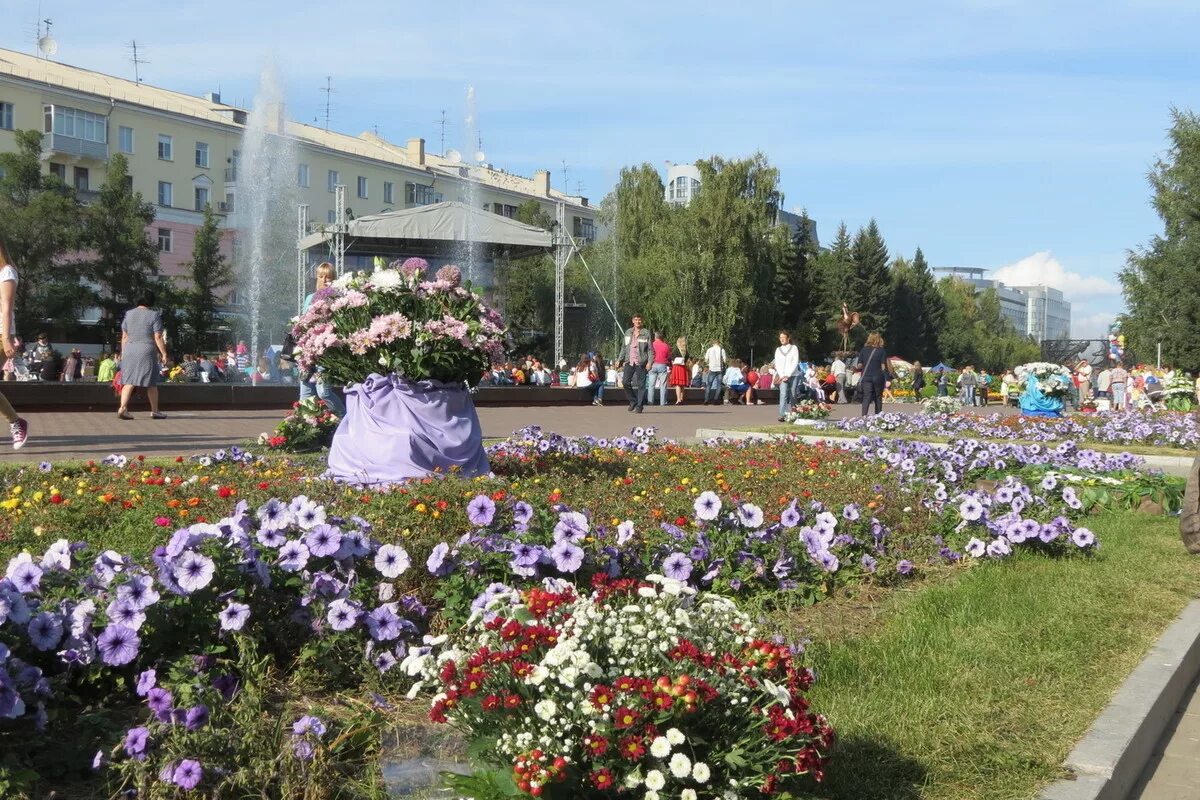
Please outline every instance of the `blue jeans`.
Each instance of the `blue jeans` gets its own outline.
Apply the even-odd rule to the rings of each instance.
[[[667,397],[667,380],[669,372],[669,366],[665,364],[659,364],[655,363],[648,372],[647,381],[647,403],[654,405],[655,389],[658,389],[660,406],[665,406]]]
[[[314,379],[307,382],[300,381],[300,401],[315,396],[326,403],[330,410],[340,418],[346,415],[346,408],[344,403],[333,387],[323,381]]]
[[[796,379],[794,376],[789,378],[781,380],[778,386],[779,392],[779,417],[783,417],[787,411],[789,411],[794,402],[794,392]]]
[[[1115,409],[1124,409],[1126,397],[1126,385],[1123,383],[1116,383],[1111,385],[1112,397],[1112,407]]]
[[[705,403],[712,402],[719,403],[721,399],[722,385],[722,373],[710,371],[703,376],[703,384],[705,389],[704,400]]]
[[[975,406],[975,386],[963,386],[962,389],[963,396],[962,401],[964,405],[971,406]]]

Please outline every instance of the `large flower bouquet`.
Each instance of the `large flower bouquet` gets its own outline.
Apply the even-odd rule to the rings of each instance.
[[[468,284],[462,285],[460,268],[451,265],[438,270],[433,281],[425,279],[428,263],[418,257],[369,273],[349,273],[316,293],[308,309],[297,318],[293,328],[297,357],[302,369],[323,368],[330,382],[347,385],[362,382],[370,373],[393,374],[414,382],[431,379],[450,384],[477,381],[493,360],[502,357],[505,349],[505,331],[499,313],[487,306]]]
[[[794,423],[798,420],[818,420],[828,418],[832,409],[832,405],[812,400],[805,400],[795,404],[785,416],[785,422]]]
[[[1047,362],[1031,362],[1019,366],[1014,369],[1014,373],[1023,386],[1032,374],[1036,379],[1039,390],[1044,396],[1060,398],[1068,394],[1072,386],[1071,374],[1068,369],[1060,365]]]
[[[1163,395],[1166,406],[1169,410],[1185,412],[1192,410],[1195,406],[1196,394],[1194,385],[1190,377],[1185,372],[1179,371],[1166,384]]]
[[[798,664],[793,648],[759,637],[749,617],[725,597],[700,593],[673,579],[652,575],[647,582],[599,577],[591,594],[579,595],[570,584],[555,580],[521,593],[499,587],[469,623],[463,635],[437,654],[414,649],[402,664],[409,674],[423,678],[413,689],[434,685],[431,720],[460,727],[472,740],[472,751],[495,768],[453,781],[461,795],[488,796],[482,787],[511,787],[526,795],[553,798],[613,797],[632,791],[640,798],[691,798],[756,797],[788,791],[806,780],[821,779],[834,734],[824,717],[811,712],[803,695],[813,681],[812,673]]]
[[[273,432],[265,432],[259,435],[258,442],[273,449],[288,452],[303,452],[316,450],[329,445],[340,420],[339,416],[330,411],[325,402],[314,397],[310,397],[293,404],[293,411],[278,424]]]

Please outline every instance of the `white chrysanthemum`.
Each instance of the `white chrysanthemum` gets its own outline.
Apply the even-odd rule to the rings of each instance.
[[[645,777],[644,784],[649,790],[657,791],[665,787],[665,776],[658,770],[650,770]]]
[[[659,800],[659,793],[653,790],[649,790],[643,795],[643,800]]]
[[[710,769],[706,763],[697,761],[693,764],[692,771],[692,778],[697,782],[702,784],[707,782],[711,776]]]
[[[658,736],[652,742],[649,749],[651,755],[660,759],[665,758],[671,753],[671,744],[664,736]]]
[[[690,788],[686,788],[681,791],[680,796],[680,800],[697,800],[697,794],[695,790]]]
[[[539,718],[545,721],[551,721],[554,717],[557,711],[557,704],[552,700],[548,699],[544,699],[535,704],[534,711]]]
[[[690,774],[692,765],[690,759],[683,752],[677,752],[670,758],[669,767],[672,775],[678,778],[685,778]]]
[[[390,269],[382,269],[374,272],[371,276],[370,283],[377,288],[383,289],[394,288],[402,286],[404,281],[399,271]]]
[[[686,737],[679,729],[672,727],[665,732],[665,736],[668,742],[673,746],[677,746],[681,745],[686,741]]]
[[[541,685],[549,676],[549,670],[545,667],[539,664],[534,666],[525,679],[525,683],[532,685]]]

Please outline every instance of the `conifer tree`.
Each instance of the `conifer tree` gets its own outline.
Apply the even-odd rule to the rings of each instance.
[[[221,236],[217,218],[210,206],[206,206],[203,213],[203,221],[195,236],[192,258],[188,265],[191,273],[192,285],[186,297],[186,320],[192,336],[191,349],[198,351],[207,348],[209,335],[216,322],[217,290],[232,284],[233,277],[231,268],[220,249]]]

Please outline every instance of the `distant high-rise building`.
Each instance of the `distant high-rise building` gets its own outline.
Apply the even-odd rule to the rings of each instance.
[[[986,269],[974,267],[943,267],[933,270],[938,274],[959,279],[973,286],[978,293],[993,288],[999,297],[1002,315],[1011,322],[1016,330],[1029,336],[1036,341],[1063,339],[1070,338],[1071,316],[1071,305],[1059,290],[1043,285],[1010,286],[1000,281],[985,277]]]
[[[987,269],[972,267],[945,267],[933,269],[940,276],[953,277],[974,287],[977,293],[991,289],[995,290],[999,298],[1002,315],[1012,323],[1014,329],[1019,333],[1027,333],[1028,323],[1028,299],[1022,291],[1007,286],[999,281],[986,278]]]
[[[671,205],[687,206],[701,189],[700,170],[693,164],[678,164],[667,162],[666,186],[664,200]],[[793,236],[800,231],[802,216],[776,207],[774,223],[778,225],[786,225],[791,229]],[[808,233],[814,245],[819,247],[816,222],[809,217],[807,225]]]

